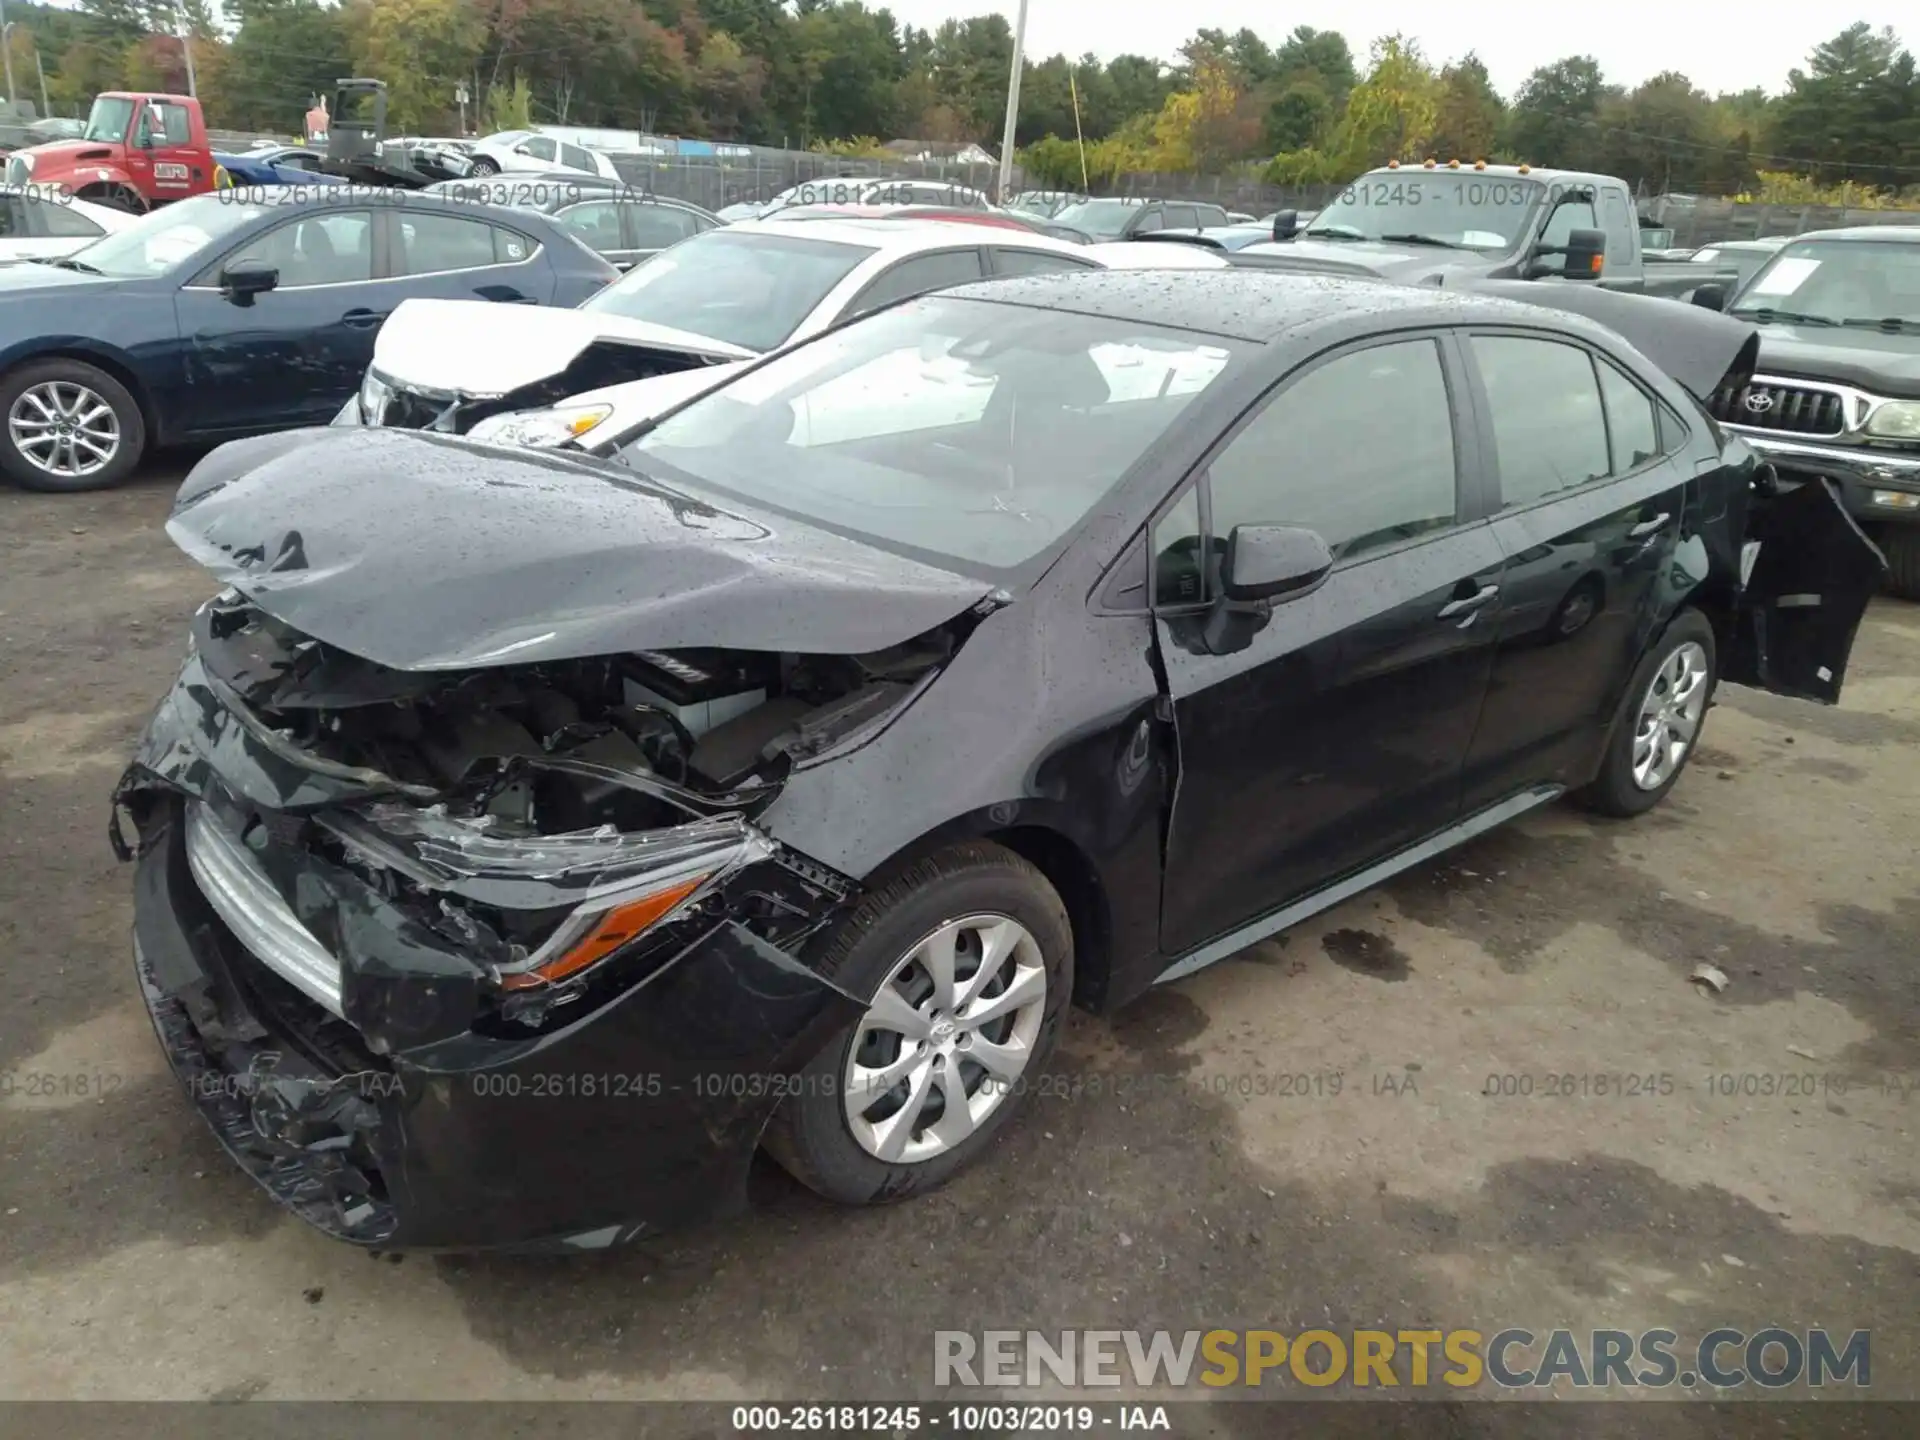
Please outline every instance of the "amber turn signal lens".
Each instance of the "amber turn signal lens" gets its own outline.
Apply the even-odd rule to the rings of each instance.
[[[695,891],[708,877],[701,875],[612,908],[572,947],[539,968],[502,977],[502,985],[508,990],[523,990],[554,983],[597,963],[648,929]]]

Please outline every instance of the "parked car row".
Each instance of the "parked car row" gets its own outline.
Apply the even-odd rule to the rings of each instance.
[[[1445,290],[1169,243],[1070,244],[986,224],[846,218],[748,222],[695,234],[570,309],[408,299],[381,332],[353,424],[236,440],[201,461],[179,491],[167,532],[225,590],[194,616],[190,651],[113,795],[113,836],[134,874],[136,982],[171,1064],[234,1162],[280,1203],[329,1234],[363,1246],[603,1248],[741,1205],[758,1151],[830,1200],[858,1205],[922,1194],[987,1153],[1045,1070],[1069,1006],[1118,1008],[1561,795],[1624,817],[1656,807],[1684,773],[1723,680],[1834,704],[1882,560],[1823,484],[1788,489],[1706,406],[1755,377],[1756,325],[1701,307],[1579,284],[1455,275]],[[580,391],[640,362],[680,392],[628,423],[579,413]],[[366,210],[369,264],[383,273],[452,203],[431,197]],[[273,218],[194,257],[219,280],[274,234]],[[457,217],[531,239],[537,215],[480,207]],[[543,404],[580,445],[530,431]]]

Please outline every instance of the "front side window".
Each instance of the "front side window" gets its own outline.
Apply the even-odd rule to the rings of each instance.
[[[664,480],[733,497],[970,569],[1007,572],[1029,563],[1068,534],[1193,401],[1248,351],[1236,342],[1145,324],[930,294],[801,345],[676,412],[621,453],[625,463]]]
[[[1573,231],[1577,229],[1599,229],[1592,202],[1586,199],[1570,199],[1559,204],[1550,215],[1542,233],[1540,243],[1543,247],[1564,246],[1569,243]]]
[[[147,104],[144,123],[155,145],[184,145],[190,143],[191,129],[186,107],[155,101]]]
[[[768,351],[785,342],[857,265],[874,253],[873,248],[785,235],[714,229],[700,234],[635,266],[625,277],[597,292],[579,308],[670,327],[758,351]]]
[[[1209,465],[1212,551],[1222,556],[1233,528],[1242,524],[1298,526],[1318,532],[1338,561],[1452,525],[1457,513],[1457,477],[1451,407],[1439,347],[1429,338],[1373,346],[1337,356],[1289,382]]]
[[[296,220],[267,232],[224,263],[229,265],[241,260],[260,262],[279,270],[278,289],[292,289],[320,285],[366,281],[372,279],[372,213],[364,211],[335,211]]]
[[[553,161],[557,159],[558,147],[555,141],[546,137],[535,136],[527,140],[517,147],[520,153],[545,161]]]
[[[623,201],[633,232],[633,248],[644,250],[663,250],[701,231],[703,227],[700,218],[692,212],[665,205]]]
[[[1510,336],[1474,335],[1469,343],[1487,394],[1499,470],[1502,505],[1523,506],[1607,476],[1611,469],[1606,423],[1592,359],[1585,349],[1556,341]]]
[[[903,299],[983,278],[979,253],[975,248],[918,256],[902,261],[887,271],[853,302],[848,315],[865,314]]]

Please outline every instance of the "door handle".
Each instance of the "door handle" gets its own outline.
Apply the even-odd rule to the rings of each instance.
[[[1628,539],[1641,539],[1656,533],[1665,527],[1671,519],[1670,513],[1662,512],[1656,516],[1632,527],[1628,532]]]
[[[1470,616],[1498,595],[1500,587],[1490,584],[1483,587],[1473,595],[1450,602],[1439,611],[1436,619],[1450,619],[1464,614]]]
[[[357,328],[369,328],[380,324],[385,317],[380,313],[364,308],[350,310],[343,315],[342,320],[346,325]]]

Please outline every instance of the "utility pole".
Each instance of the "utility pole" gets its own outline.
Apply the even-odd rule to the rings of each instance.
[[[0,0],[0,54],[4,54],[5,81],[8,104],[12,106],[16,100],[14,79],[11,61],[10,32],[12,24],[4,20],[4,0]]]
[[[463,139],[468,134],[466,109],[469,99],[469,91],[467,85],[463,82],[456,86],[456,98],[460,111],[460,135]]]
[[[1027,17],[1027,0],[1019,0],[1015,31],[997,196],[997,203],[1005,205],[1010,185],[1023,63],[1024,34]]]
[[[43,66],[40,53],[38,49],[37,37],[35,37],[35,58],[43,116],[51,116],[51,110],[48,98]]]
[[[186,66],[189,96],[197,99],[197,90],[192,49],[191,25],[182,8],[179,12],[181,20],[181,39]]]

